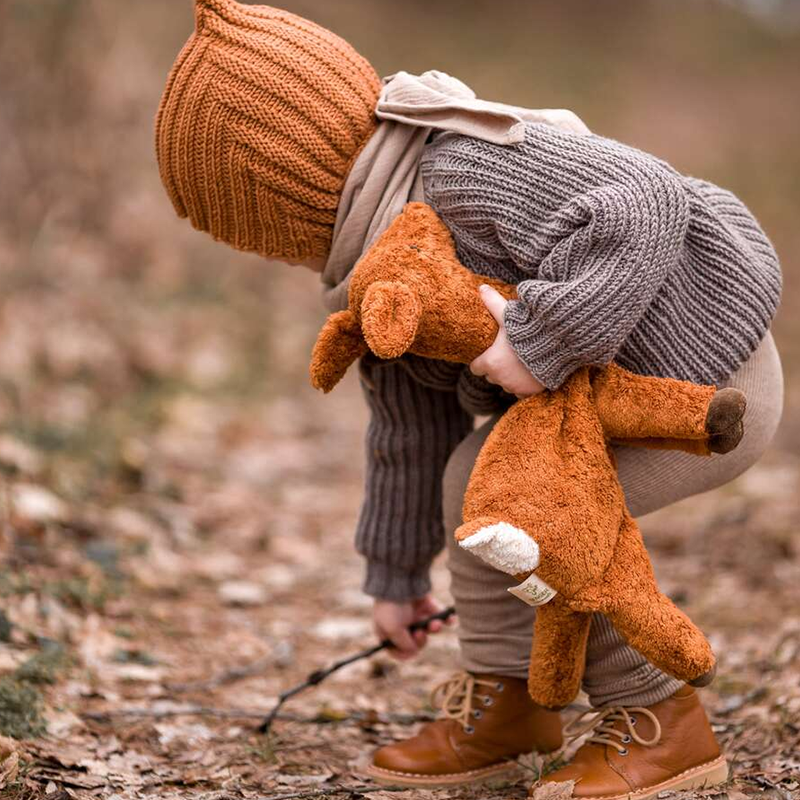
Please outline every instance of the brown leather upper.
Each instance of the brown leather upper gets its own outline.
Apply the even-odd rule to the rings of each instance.
[[[546,776],[541,783],[576,781],[573,791],[574,798],[597,798],[634,792],[651,787],[675,777],[686,771],[714,760],[720,756],[720,751],[703,708],[694,689],[685,685],[670,698],[647,708],[658,718],[661,728],[661,735],[658,742],[650,746],[639,744],[628,736],[617,740],[626,748],[621,752],[612,745],[588,743],[581,747],[568,765]],[[645,740],[651,740],[656,732],[654,724],[647,716],[630,708],[629,712],[634,721],[636,733]],[[612,724],[625,734],[629,728],[622,719]]]
[[[494,686],[481,686],[476,689],[469,726],[464,726],[455,719],[440,719],[425,725],[418,734],[404,741],[381,748],[374,754],[373,765],[382,769],[421,776],[442,776],[467,772],[508,760],[532,751],[550,752],[562,745],[560,714],[543,709],[531,700],[524,680],[500,676],[481,674],[475,678],[493,681]]]

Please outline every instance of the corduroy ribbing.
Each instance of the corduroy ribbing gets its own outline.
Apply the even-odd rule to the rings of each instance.
[[[371,413],[366,439],[367,463],[365,495],[357,527],[356,543],[357,551],[366,557],[368,566],[363,588],[367,594],[385,599],[400,601],[422,596],[430,590],[429,565],[444,544],[441,477],[450,454],[472,428],[472,418],[460,407],[454,390],[442,391],[425,385],[416,379],[400,363],[363,359],[360,365],[361,382]]]
[[[668,698],[682,686],[682,682],[658,669],[636,650],[630,647],[605,616],[597,613],[593,615],[586,656],[587,668],[584,678],[583,687],[593,706],[618,705],[647,707]]]
[[[580,136],[542,124],[527,124],[524,143],[508,147],[453,134],[439,136],[428,146],[421,165],[426,198],[452,231],[461,260],[474,271],[518,285],[519,300],[508,303],[504,319],[511,344],[534,375],[549,388],[557,388],[577,367],[614,361],[635,372],[711,384],[726,379],[746,360],[763,338],[777,307],[781,288],[780,268],[773,246],[746,207],[733,194],[703,181],[682,176],[659,159],[612,140],[592,135]]]

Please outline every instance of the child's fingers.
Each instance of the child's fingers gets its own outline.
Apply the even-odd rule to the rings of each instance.
[[[427,632],[423,630],[415,631],[413,637],[417,648],[420,649],[426,645],[427,641]]]
[[[393,653],[397,658],[405,659],[413,657],[417,652],[419,648],[414,636],[405,627],[389,630],[386,634],[393,644]]]
[[[479,288],[482,301],[500,327],[502,328],[504,324],[504,312],[508,301],[498,292],[490,286],[482,284]]]
[[[475,375],[479,377],[485,374],[486,371],[485,360],[482,353],[481,355],[477,357],[468,365],[471,372]]]
[[[477,357],[469,364],[470,371],[476,376],[489,378],[495,367],[495,354],[494,345],[493,345]]]
[[[439,633],[442,629],[442,620],[433,620],[427,627],[429,633]]]

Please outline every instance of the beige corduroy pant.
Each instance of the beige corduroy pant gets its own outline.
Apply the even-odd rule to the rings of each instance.
[[[444,518],[452,592],[460,621],[458,632],[464,668],[474,672],[485,672],[523,678],[527,676],[535,611],[506,590],[515,583],[514,578],[493,568],[457,546],[452,535],[461,522],[461,509],[466,486],[477,455],[498,417],[493,417],[462,441],[449,460],[444,478]],[[673,451],[662,451],[620,447],[615,450],[620,478],[630,510],[636,518],[687,497],[716,488],[734,479],[757,461],[771,441],[781,417],[783,384],[780,360],[770,333],[749,359],[723,386],[732,386],[746,393],[745,434],[739,446],[732,453],[704,458]],[[656,668],[626,643],[603,615],[594,614],[588,646],[584,687],[593,705],[618,704],[632,706],[651,705],[673,694],[681,685],[679,681]]]

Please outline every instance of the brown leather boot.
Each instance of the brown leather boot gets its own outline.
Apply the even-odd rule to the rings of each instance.
[[[704,710],[694,689],[685,685],[669,698],[647,708],[611,706],[590,710],[594,716],[586,723],[583,715],[565,729],[565,736],[574,740],[588,732],[592,733],[569,764],[547,775],[531,788],[530,798],[540,800],[553,796],[554,784],[573,782],[572,798],[602,798],[606,800],[649,800],[664,791],[714,786],[727,782],[728,766],[718,747]]]
[[[415,737],[378,749],[365,773],[378,782],[419,787],[443,787],[486,780],[514,770],[517,756],[536,750],[543,753],[551,752],[559,747],[562,741],[560,715],[537,706],[530,698],[525,680],[485,674],[464,673],[455,675],[435,688],[431,697],[431,705],[441,708],[441,718],[425,725]]]

